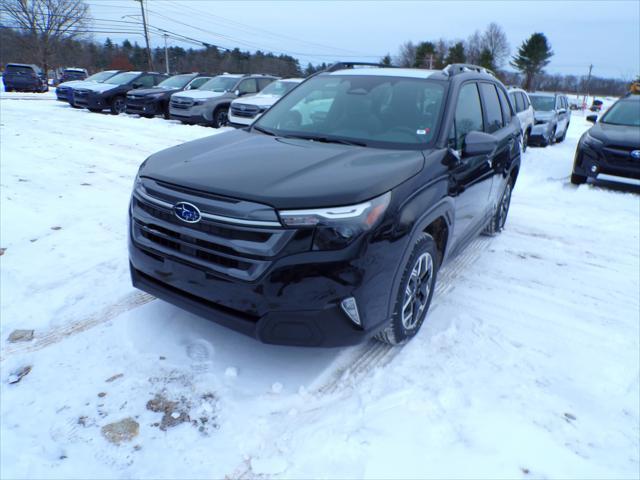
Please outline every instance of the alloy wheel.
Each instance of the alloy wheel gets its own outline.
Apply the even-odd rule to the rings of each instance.
[[[405,291],[401,314],[402,324],[405,329],[410,330],[416,327],[420,321],[428,303],[434,272],[434,265],[432,256],[426,252],[418,257],[413,266]]]
[[[126,103],[125,103],[124,99],[119,98],[114,100],[114,110],[119,114],[124,112],[126,107]]]

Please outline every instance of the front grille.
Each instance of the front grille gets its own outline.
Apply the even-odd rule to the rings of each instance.
[[[79,90],[74,90],[73,93],[73,99],[75,104],[81,106],[88,105],[89,101],[89,91]]]
[[[191,99],[180,99],[172,98],[170,104],[172,108],[179,109],[189,109],[193,104],[193,100]]]
[[[171,193],[157,182],[147,180],[148,189],[142,186],[136,188],[132,201],[132,237],[139,246],[163,257],[170,257],[206,270],[247,281],[255,280],[266,271],[275,257],[282,253],[291,238],[295,235],[295,231],[278,227],[268,227],[248,225],[238,225],[210,219],[204,216],[220,214],[216,210],[222,202],[203,197],[188,196],[176,191],[172,202],[166,202]],[[196,223],[186,223],[175,215],[172,206],[181,201],[189,201],[198,207],[203,214],[203,219]],[[149,192],[162,189],[163,199],[150,196]],[[228,212],[224,211],[224,218],[230,218]],[[238,217],[236,221],[244,221]]]
[[[603,147],[602,151],[608,161],[613,164],[624,166],[634,164],[640,165],[639,161],[634,159],[631,155],[631,151],[639,149],[634,147],[615,145],[609,145],[604,147]]]
[[[256,116],[259,112],[259,107],[252,105],[239,104],[237,105],[231,105],[231,111],[232,115],[240,117],[248,118],[252,118]]]

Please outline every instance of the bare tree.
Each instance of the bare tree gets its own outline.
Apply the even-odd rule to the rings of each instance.
[[[472,64],[478,64],[483,50],[485,46],[483,39],[483,37],[477,29],[473,34],[469,36],[465,43],[465,49],[467,57],[467,61]]]
[[[496,67],[502,67],[505,63],[510,52],[510,47],[505,33],[501,26],[494,22],[492,22],[487,27],[482,36],[482,46],[488,50],[492,57]]]
[[[416,61],[416,46],[412,41],[407,41],[400,46],[399,52],[395,62],[398,66],[403,67],[413,67]]]
[[[2,0],[4,12],[8,18],[10,26],[22,31],[26,34],[20,37],[28,44],[27,48],[32,51],[41,64],[45,72],[48,72],[50,58],[55,48],[59,48],[63,40],[73,38],[83,34],[91,19],[88,5],[82,0]]]

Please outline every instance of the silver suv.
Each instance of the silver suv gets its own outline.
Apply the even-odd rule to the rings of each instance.
[[[570,122],[571,116],[567,95],[542,92],[537,92],[528,94],[534,111],[535,124],[531,132],[529,139],[529,144],[537,144],[544,147],[557,142],[561,142],[565,139]]]
[[[224,74],[215,77],[203,85],[199,89],[177,93],[171,96],[170,107],[170,117],[184,123],[210,125],[216,128],[223,126],[227,123],[228,110],[232,100],[242,96],[256,94],[272,82],[278,79],[278,77],[262,74]]]

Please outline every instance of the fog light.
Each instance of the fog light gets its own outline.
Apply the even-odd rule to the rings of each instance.
[[[351,320],[354,323],[359,326],[362,326],[355,298],[349,297],[342,300],[341,305],[342,309]]]

